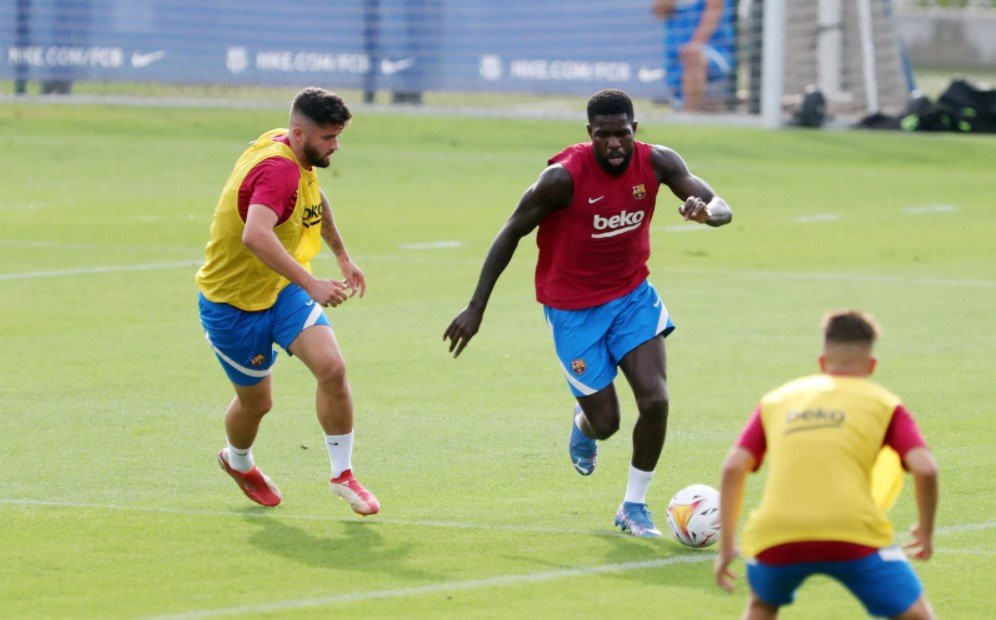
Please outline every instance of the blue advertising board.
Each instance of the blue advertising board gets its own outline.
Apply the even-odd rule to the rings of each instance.
[[[499,2],[460,0],[283,0],[279,2],[258,0],[0,0],[0,79],[129,81],[186,84],[276,85],[315,84],[333,88],[369,88],[417,91],[502,92],[586,94],[603,87],[619,87],[636,96],[653,96],[663,91],[663,25],[651,15],[649,0],[596,1],[592,0],[503,0]]]

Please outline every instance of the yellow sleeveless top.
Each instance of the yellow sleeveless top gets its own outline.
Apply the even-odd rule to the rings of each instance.
[[[254,166],[266,159],[280,156],[298,164],[300,175],[296,204],[290,217],[276,226],[274,232],[282,245],[302,266],[310,272],[310,261],[318,252],[321,246],[320,226],[322,217],[321,200],[316,173],[301,166],[289,146],[272,138],[288,133],[286,129],[273,129],[263,134],[242,153],[225,185],[215,208],[203,265],[198,271],[195,278],[198,287],[207,299],[213,302],[229,304],[246,311],[266,310],[274,304],[279,293],[289,282],[264,264],[242,243],[242,236],[245,225],[238,212],[238,192],[244,180]]]
[[[821,374],[795,380],[767,394],[760,404],[770,470],[760,505],[750,516],[743,531],[742,549],[745,556],[752,557],[764,550],[780,544],[804,541],[841,541],[881,548],[892,543],[894,529],[872,495],[872,471],[894,411],[901,402],[897,396],[865,378]]]

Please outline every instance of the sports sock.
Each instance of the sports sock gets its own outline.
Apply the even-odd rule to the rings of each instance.
[[[645,504],[649,485],[654,473],[653,471],[648,472],[637,469],[631,465],[629,473],[625,501],[629,502]]]
[[[352,469],[351,458],[353,443],[353,432],[343,435],[324,435],[326,444],[331,461],[332,477],[337,477],[347,470]]]
[[[227,458],[229,466],[234,470],[244,473],[249,472],[254,466],[254,461],[251,447],[244,449],[234,447],[229,441],[228,444],[228,456]]]
[[[581,431],[581,433],[590,438],[590,436],[584,430],[581,423],[584,414],[582,412],[578,412],[574,418],[574,423],[577,429]]]

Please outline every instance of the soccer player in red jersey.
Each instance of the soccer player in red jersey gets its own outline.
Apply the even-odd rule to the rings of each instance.
[[[934,618],[919,581],[902,550],[894,546],[892,526],[872,496],[872,468],[883,444],[895,450],[914,477],[919,518],[906,549],[915,559],[926,560],[932,556],[932,537],[938,497],[937,465],[916,424],[898,397],[869,380],[877,362],[871,352],[879,331],[873,318],[863,313],[853,311],[829,314],[824,321],[824,348],[820,361],[821,373],[792,381],[765,395],[727,458],[722,472],[720,516],[721,522],[720,551],[713,568],[718,586],[732,592],[730,564],[738,554],[734,539],[747,473],[758,469],[767,452],[769,459],[769,472],[760,506],[751,514],[742,535],[751,595],[744,617],[754,620],[776,618],[779,608],[794,601],[796,588],[811,574],[825,574],[841,582],[861,601],[870,615],[911,620]]]
[[[664,444],[669,407],[664,337],[675,327],[663,302],[648,281],[649,229],[661,183],[684,202],[677,210],[686,220],[717,227],[731,222],[732,211],[707,183],[690,173],[682,159],[670,148],[636,141],[637,127],[632,102],[624,91],[603,89],[590,98],[587,107],[589,141],[570,146],[551,158],[536,182],[525,191],[518,205],[492,243],[470,302],[456,317],[443,334],[453,355],[458,357],[480,326],[487,303],[498,278],[510,261],[520,239],[537,227],[538,261],[535,274],[536,298],[542,305],[568,385],[577,400],[568,448],[573,466],[582,476],[593,473],[598,441],[607,439],[619,429],[621,411],[613,381],[620,367],[634,392],[639,414],[633,433],[633,452],[626,491],[614,522],[625,531],[640,538],[661,536],[646,506],[647,490]]]

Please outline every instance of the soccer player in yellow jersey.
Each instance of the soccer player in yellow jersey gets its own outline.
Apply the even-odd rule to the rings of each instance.
[[[362,272],[352,260],[335,225],[327,196],[319,188],[315,168],[329,167],[331,155],[339,149],[339,138],[352,115],[340,96],[319,88],[304,88],[293,99],[288,128],[268,131],[250,144],[237,161],[216,205],[203,265],[197,273],[200,318],[209,343],[237,393],[224,418],[228,445],[218,453],[218,463],[250,499],[264,506],[276,506],[282,498],[275,484],[255,466],[252,449],[262,418],[272,407],[270,369],[277,355],[274,343],[301,359],[317,379],[317,413],[331,461],[330,489],[362,516],[379,512],[379,501],[356,480],[352,473],[353,405],[344,362],[337,340],[322,307],[335,307],[357,294],[362,297],[367,286]],[[320,250],[322,239],[334,253],[344,280],[324,279],[312,275],[310,261]]]
[[[718,586],[732,592],[730,564],[739,553],[734,541],[746,474],[759,468],[766,451],[771,465],[760,505],[750,516],[744,528],[742,544],[751,596],[743,618],[756,619],[776,618],[779,608],[792,602],[797,588],[811,574],[825,574],[841,582],[860,600],[870,615],[908,620],[934,618],[919,581],[902,550],[894,546],[892,525],[872,498],[871,472],[882,445],[894,448],[915,480],[918,522],[905,549],[914,558],[927,561],[932,553],[932,538],[938,495],[937,465],[913,419],[897,397],[868,379],[877,364],[871,352],[879,331],[873,317],[854,311],[829,314],[824,321],[824,349],[819,363],[823,373],[794,380],[765,395],[734,448],[729,453],[722,472],[720,517],[721,523],[720,552],[713,567]]]

